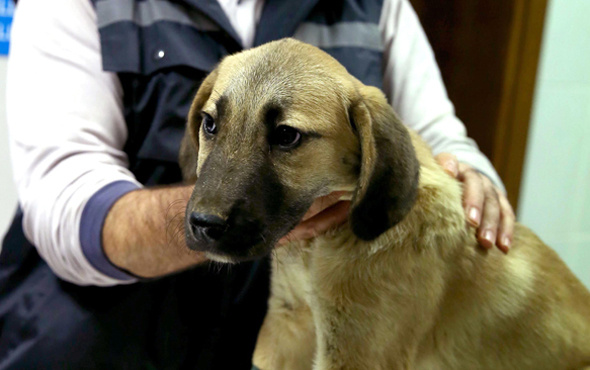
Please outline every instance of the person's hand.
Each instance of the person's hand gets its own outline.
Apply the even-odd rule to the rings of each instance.
[[[442,153],[434,157],[447,173],[463,183],[463,204],[468,222],[477,229],[477,238],[482,247],[489,249],[496,245],[502,252],[507,253],[512,243],[515,217],[512,207],[503,192],[494,185],[488,177],[480,173],[468,165],[459,162],[455,156],[449,153]]]
[[[332,228],[345,222],[348,216],[348,212],[350,207],[350,201],[343,201],[339,199],[347,192],[340,191],[331,193],[325,196],[316,199],[299,224],[285,236],[278,241],[279,246],[293,241],[310,239]]]

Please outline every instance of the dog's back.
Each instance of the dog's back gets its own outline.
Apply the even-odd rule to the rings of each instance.
[[[508,255],[481,252],[474,243],[456,262],[457,277],[450,279],[448,288],[441,304],[438,319],[431,332],[421,344],[421,352],[417,368],[466,369],[579,369],[590,365],[590,295],[583,285],[573,275],[553,250],[548,247],[524,225],[516,224],[513,247]],[[433,363],[439,364],[432,368]]]
[[[513,246],[507,256],[496,250],[485,251],[479,247],[472,232],[462,236],[463,243],[455,247],[457,252],[444,255],[447,270],[444,293],[438,305],[437,316],[431,328],[422,341],[417,356],[416,369],[579,369],[590,365],[590,293],[572,273],[554,251],[546,245],[528,228],[517,223],[515,227]],[[460,204],[461,191],[447,181],[449,177],[433,163],[430,154],[421,139],[413,134],[413,141],[424,173],[431,174],[425,176],[419,192],[428,194],[426,202],[418,200],[417,207],[432,207],[440,211],[441,204],[448,217],[453,214],[457,217],[464,215],[461,208],[449,206],[454,202]],[[428,219],[429,215],[436,217],[436,213],[422,211],[415,221],[424,224],[436,221]],[[449,232],[457,234],[456,228],[446,226]],[[447,248],[453,248],[453,243],[448,243]],[[432,246],[439,249],[445,246]]]
[[[439,368],[458,369],[576,369],[590,365],[590,293],[572,273],[554,251],[547,246],[529,228],[517,223],[515,227],[513,246],[508,254],[504,255],[496,250],[485,251],[480,248],[472,234],[467,236],[465,245],[458,248],[457,255],[448,260],[452,276],[448,276],[447,287],[438,312],[438,318],[430,334],[421,345],[423,356],[417,357],[428,359],[432,353],[437,352]],[[445,179],[446,175],[433,165],[427,152],[417,149],[418,157],[438,179]],[[459,199],[455,186],[438,186],[439,192],[438,203],[446,197],[454,197],[456,203]],[[414,145],[418,147],[425,145],[419,138],[414,137]]]

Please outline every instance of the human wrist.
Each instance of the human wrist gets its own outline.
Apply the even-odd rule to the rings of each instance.
[[[102,232],[102,246],[105,254],[111,263],[123,270],[128,271],[134,275],[145,278],[153,278],[176,272],[188,268],[205,260],[204,254],[188,250],[184,240],[184,211],[192,190],[192,186],[171,186],[151,189],[143,189],[130,192],[121,197],[112,207],[106,217]]]

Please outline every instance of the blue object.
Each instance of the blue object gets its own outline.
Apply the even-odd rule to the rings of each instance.
[[[0,55],[8,55],[10,35],[13,15],[14,11],[14,0],[0,0]]]

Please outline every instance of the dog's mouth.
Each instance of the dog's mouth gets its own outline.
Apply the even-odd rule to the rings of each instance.
[[[224,254],[220,254],[213,252],[205,252],[205,257],[209,260],[216,262],[227,264],[235,264],[242,261],[238,260],[236,257]]]
[[[270,254],[277,244],[279,240],[297,226],[299,219],[293,218],[285,221],[286,216],[281,224],[275,223],[272,225],[264,225],[260,222],[252,222],[247,224],[229,226],[223,235],[216,240],[213,240],[195,231],[191,230],[190,224],[187,224],[186,241],[188,247],[193,250],[204,252],[207,258],[216,262],[233,264],[250,261],[262,258]]]
[[[193,250],[205,252],[208,258],[218,262],[233,263],[243,262],[260,258],[270,253],[272,246],[262,234],[258,233],[254,235],[250,234],[231,231],[218,240],[214,240],[187,232],[187,246]]]

